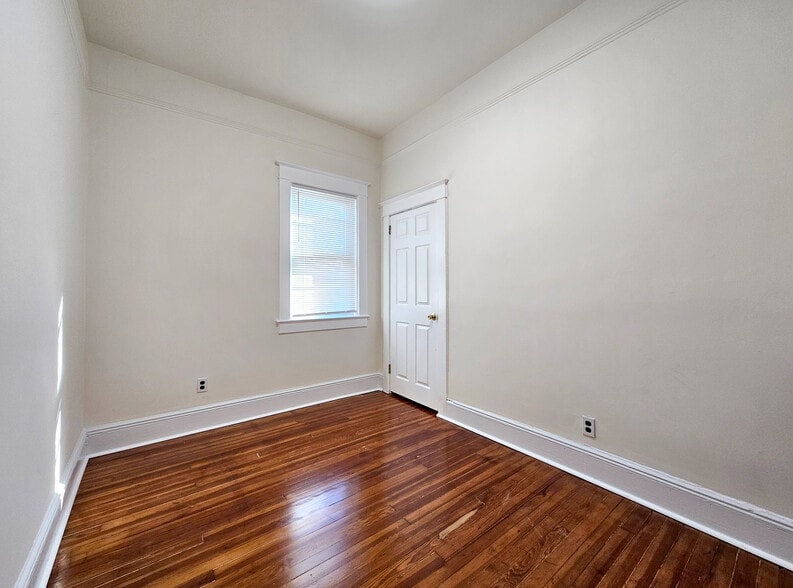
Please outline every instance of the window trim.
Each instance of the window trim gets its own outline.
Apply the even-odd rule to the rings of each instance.
[[[280,212],[279,216],[280,238],[280,252],[279,279],[280,297],[279,318],[276,323],[279,334],[326,330],[367,327],[369,318],[367,300],[367,215],[368,183],[355,179],[283,163],[276,162],[279,168]],[[290,261],[291,255],[290,232],[290,206],[291,190],[293,184],[324,191],[333,192],[354,197],[356,201],[358,218],[358,290],[359,306],[357,315],[348,317],[292,319],[290,309]]]

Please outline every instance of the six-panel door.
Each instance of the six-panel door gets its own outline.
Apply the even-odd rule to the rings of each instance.
[[[445,345],[444,269],[441,210],[437,202],[391,216],[390,255],[390,321],[391,391],[438,411],[444,392],[439,389],[439,370],[445,370],[439,350],[441,345]]]

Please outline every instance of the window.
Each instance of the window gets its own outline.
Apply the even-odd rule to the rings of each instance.
[[[277,324],[279,333],[360,327],[367,326],[366,299],[366,211],[368,184],[360,181],[279,163],[280,197],[280,316]]]

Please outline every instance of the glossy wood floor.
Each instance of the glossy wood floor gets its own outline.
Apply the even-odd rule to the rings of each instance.
[[[381,393],[372,393],[89,460],[50,580],[52,586],[410,586],[690,586],[793,586],[792,573],[542,463],[445,422],[408,403]]]

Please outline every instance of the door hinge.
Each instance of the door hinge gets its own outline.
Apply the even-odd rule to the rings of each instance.
[[[389,362],[388,367],[388,374],[391,374],[391,365]]]
[[[391,225],[389,225],[388,230],[388,234],[391,235],[392,228]]]

